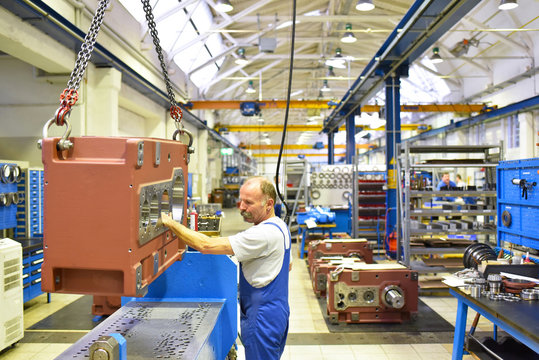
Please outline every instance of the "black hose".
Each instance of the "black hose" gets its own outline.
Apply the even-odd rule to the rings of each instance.
[[[289,73],[286,106],[285,116],[283,129],[276,170],[276,190],[278,195],[286,209],[286,213],[284,221],[288,225],[291,214],[290,213],[290,208],[283,197],[279,189],[279,176],[280,164],[286,136],[287,125],[288,121],[292,82],[293,66],[294,59],[295,39],[296,15],[296,0],[293,0],[292,32],[291,37],[291,45],[290,58]]]

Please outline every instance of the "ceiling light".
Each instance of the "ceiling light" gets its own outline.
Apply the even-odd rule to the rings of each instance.
[[[339,68],[343,69],[346,68],[346,64],[345,66],[346,61],[342,55],[341,48],[337,48],[334,57],[330,59],[327,59],[325,63],[327,66],[331,66],[335,68]]]
[[[245,65],[249,63],[249,61],[246,57],[245,54],[245,50],[244,48],[240,48],[238,51],[238,58],[236,58],[235,63],[238,65]]]
[[[253,85],[253,81],[249,81],[249,83],[247,89],[246,88],[245,92],[250,94],[252,93],[256,93],[256,90]]]
[[[352,26],[349,22],[345,27],[346,31],[343,35],[343,36],[340,40],[341,42],[346,43],[353,43],[357,41],[357,39],[351,31],[352,30]]]
[[[433,64],[437,64],[442,62],[444,61],[442,57],[439,54],[439,49],[440,48],[437,47],[433,48],[433,54],[430,59]]]
[[[356,5],[356,10],[363,11],[370,11],[374,9],[375,7],[375,6],[372,1],[373,0],[359,0]]]
[[[333,67],[331,66],[329,66],[328,69],[326,76],[327,77],[336,77],[335,72],[334,74]]]
[[[262,122],[260,123],[264,122],[264,120],[262,116],[262,114],[260,114],[258,120],[258,122]]]
[[[320,91],[325,92],[331,91],[331,89],[328,85],[328,80],[324,80],[323,83],[323,85],[321,89],[320,90]]]
[[[227,13],[233,10],[233,6],[231,4],[229,0],[218,0],[215,8],[219,11]]]
[[[517,0],[501,0],[499,6],[497,7],[501,10],[510,10],[515,8],[519,6],[518,5]]]

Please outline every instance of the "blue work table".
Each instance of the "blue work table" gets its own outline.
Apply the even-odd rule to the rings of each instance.
[[[454,337],[452,357],[453,360],[458,360],[462,359],[464,352],[464,344],[466,332],[466,324],[468,308],[470,308],[493,323],[495,333],[497,326],[539,354],[539,301],[535,300],[531,301],[527,301],[523,300],[518,302],[496,301],[492,301],[485,297],[474,298],[460,290],[459,288],[450,286],[450,292],[458,301],[457,314]]]

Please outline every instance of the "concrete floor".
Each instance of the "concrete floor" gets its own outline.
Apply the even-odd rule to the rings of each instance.
[[[282,359],[337,360],[353,360],[367,359],[371,360],[394,359],[405,360],[410,359],[443,360],[451,358],[452,345],[451,334],[445,334],[446,342],[433,343],[426,336],[423,344],[408,340],[415,336],[423,336],[419,334],[385,333],[347,333],[345,337],[339,333],[330,333],[325,322],[317,299],[313,293],[305,261],[298,258],[297,246],[293,246],[293,268],[290,274],[290,300],[291,312],[288,342]],[[52,294],[52,303],[47,303],[45,294],[26,303],[24,312],[25,338],[13,347],[0,354],[1,360],[45,360],[54,359],[73,343],[65,333],[72,333],[74,338],[84,335],[87,331],[79,330],[51,330],[47,337],[41,329],[39,333],[29,327],[65,306],[78,299],[79,295]],[[454,325],[456,317],[456,300],[450,296],[421,296],[421,300],[450,323]],[[246,228],[250,225],[244,222],[236,209],[226,209],[223,224],[222,235],[226,236]],[[492,324],[481,317],[477,331],[492,331]],[[475,315],[473,311],[468,312],[468,325],[470,325]],[[238,359],[244,359],[243,350],[240,344]],[[470,355],[464,359],[473,359]]]

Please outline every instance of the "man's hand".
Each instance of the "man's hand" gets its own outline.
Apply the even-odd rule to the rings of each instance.
[[[159,219],[158,220],[158,224],[160,223],[165,226],[169,228],[171,224],[175,222],[174,221],[171,216],[167,213],[165,212],[161,212],[161,215]]]

